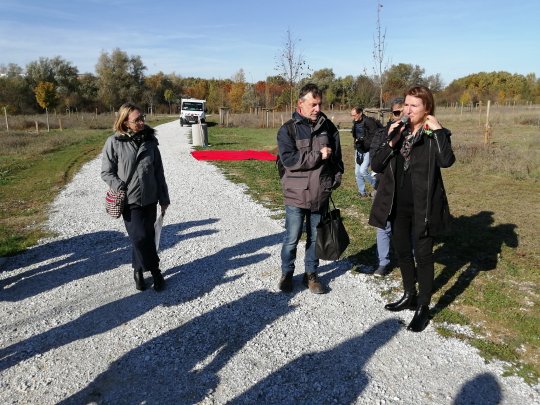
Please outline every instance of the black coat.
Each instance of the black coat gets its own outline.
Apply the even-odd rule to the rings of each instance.
[[[451,134],[449,130],[442,128],[422,137],[413,147],[410,156],[410,164],[409,169],[412,183],[414,210],[414,228],[416,237],[435,236],[446,230],[450,217],[449,208],[440,168],[450,167],[455,161],[455,157],[451,147],[450,138]],[[380,180],[370,214],[369,224],[380,228],[384,228],[393,208],[396,183],[396,171],[397,155],[400,151],[402,141],[392,148],[385,139],[372,154],[371,167],[377,173],[381,173]]]

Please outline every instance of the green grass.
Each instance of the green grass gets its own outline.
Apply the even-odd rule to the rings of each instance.
[[[83,164],[96,157],[100,153],[105,140],[113,131],[109,129],[95,130],[82,126],[63,130],[56,129],[49,132],[43,131],[38,134],[32,132],[18,131],[4,132],[0,133],[0,140],[3,146],[0,158],[0,256],[13,255],[33,245],[41,238],[48,235],[42,226],[46,219],[47,209],[63,186],[67,184]],[[151,125],[156,125],[167,120],[152,121]]]

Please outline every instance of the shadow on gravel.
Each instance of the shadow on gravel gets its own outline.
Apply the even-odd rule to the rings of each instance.
[[[37,264],[36,268],[0,279],[0,301],[19,301],[56,288],[69,282],[113,269],[127,262],[130,258],[128,238],[122,233],[117,231],[102,231],[82,235],[41,245],[26,251],[8,260],[3,271],[4,275],[18,268],[14,266],[25,267]]]
[[[219,373],[240,349],[275,320],[294,310],[287,300],[294,295],[281,294],[265,291],[256,291],[204,314],[134,349],[115,362],[84,389],[61,402],[62,404],[99,403],[198,403],[207,399],[222,403],[228,393],[216,394],[216,389],[220,383]],[[334,397],[341,403],[351,403],[370,382],[362,368],[375,352],[394,336],[401,327],[395,320],[388,320],[377,325],[361,336],[350,340],[329,351],[306,354],[259,382],[252,388],[233,401],[239,403],[330,403]],[[256,350],[250,358],[237,363],[238,370],[235,375],[239,380],[252,379],[260,372],[262,351],[271,355],[272,341]],[[235,381],[224,382],[224,390],[234,389]]]
[[[243,394],[227,403],[232,404],[252,404],[256,403],[273,404],[300,404],[336,403],[345,404],[353,403],[369,384],[369,377],[363,369],[367,363],[377,350],[386,344],[401,328],[394,318],[377,324],[360,336],[350,339],[330,350],[305,354],[260,381]]]
[[[501,388],[495,377],[489,373],[484,373],[477,376],[473,379],[465,383],[461,388],[452,405],[479,404],[486,404],[493,405],[500,404],[503,399]]]
[[[19,301],[56,288],[60,286],[79,279],[114,269],[131,261],[131,246],[128,238],[124,233],[116,231],[102,231],[82,235],[41,245],[29,250],[9,260],[4,267],[2,272],[5,276],[18,267],[25,267],[38,264],[36,268],[0,279],[0,301]],[[186,239],[209,235],[218,231],[212,230],[202,230],[184,233],[188,228],[212,224],[219,219],[198,220],[163,226],[161,249],[169,248]]]
[[[150,289],[143,292],[134,294],[94,309],[67,323],[0,350],[0,372],[18,363],[34,356],[81,339],[106,332],[136,318],[160,305],[175,305],[195,299],[213,290],[217,285],[228,282],[242,276],[227,277],[226,273],[230,270],[256,263],[267,258],[269,254],[255,254],[258,250],[279,243],[282,239],[281,233],[254,239],[221,250],[211,255],[169,270],[164,273],[167,277],[167,285],[166,290],[158,294]],[[169,226],[175,235],[178,228],[182,228],[181,224],[177,226]],[[122,256],[130,256],[125,251]],[[200,333],[205,334],[204,327]]]
[[[160,244],[160,250],[168,249],[187,239],[210,235],[218,232],[217,230],[209,229],[195,231],[187,233],[184,233],[185,230],[190,228],[213,224],[220,220],[216,218],[210,218],[205,220],[188,221],[176,224],[164,225],[162,230]]]
[[[462,216],[452,219],[452,232],[442,240],[443,244],[435,251],[435,261],[444,265],[443,270],[439,272],[434,281],[434,292],[443,289],[456,274],[461,271],[454,283],[444,293],[432,309],[432,314],[436,314],[448,306],[468,288],[478,274],[483,271],[490,271],[496,269],[498,258],[504,245],[514,248],[518,246],[518,237],[515,230],[517,226],[513,224],[501,224],[494,226],[493,211],[483,211],[471,216]],[[466,270],[460,270],[465,266]]]

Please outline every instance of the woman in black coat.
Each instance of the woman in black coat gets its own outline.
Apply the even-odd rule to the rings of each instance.
[[[432,92],[426,86],[414,86],[405,93],[404,116],[408,117],[408,122],[404,125],[406,118],[392,124],[388,129],[388,138],[374,152],[371,164],[374,171],[380,174],[380,182],[372,207],[369,223],[374,226],[384,228],[388,219],[392,222],[392,241],[397,254],[403,282],[404,294],[398,301],[385,305],[386,310],[399,311],[406,309],[415,309],[415,314],[407,329],[417,332],[423,331],[429,322],[429,307],[433,287],[434,275],[433,238],[446,229],[450,218],[449,209],[440,169],[450,167],[455,160],[450,141],[450,131],[442,127],[434,114],[435,107]],[[418,282],[418,293],[415,287]]]

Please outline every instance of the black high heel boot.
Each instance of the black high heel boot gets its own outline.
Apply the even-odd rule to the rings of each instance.
[[[417,296],[416,292],[408,292],[406,291],[402,297],[397,301],[392,303],[386,304],[384,308],[389,311],[396,312],[401,311],[407,309],[415,309],[417,304]]]
[[[416,310],[413,318],[406,329],[414,332],[420,332],[424,330],[429,323],[430,319],[429,305],[419,305]]]
[[[165,281],[159,269],[158,269],[154,271],[150,271],[153,277],[153,289],[156,291],[160,291],[164,289],[165,285]]]
[[[144,291],[146,289],[146,285],[144,280],[143,273],[142,269],[134,269],[134,277],[136,289],[140,291]]]

